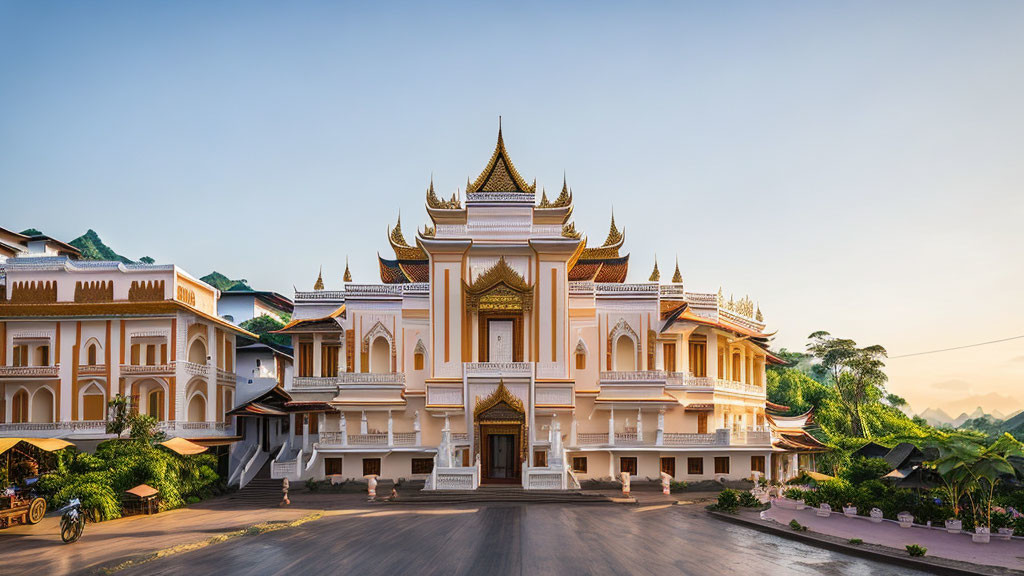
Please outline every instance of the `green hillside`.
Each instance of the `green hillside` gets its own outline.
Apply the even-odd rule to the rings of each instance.
[[[199,279],[207,283],[224,292],[229,291],[248,290],[252,290],[245,279],[233,280],[216,271],[214,271],[209,274]]]
[[[87,260],[98,260],[119,261],[128,264],[135,263],[130,259],[118,254],[112,249],[106,245],[102,241],[94,230],[89,229],[85,234],[71,241],[70,244],[81,251],[82,259]]]

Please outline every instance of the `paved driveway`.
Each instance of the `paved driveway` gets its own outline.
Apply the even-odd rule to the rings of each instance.
[[[545,504],[494,504],[474,507],[447,508],[379,506],[339,516],[331,516],[294,528],[235,540],[140,565],[117,574],[150,575],[357,574],[361,576],[403,574],[664,574],[781,576],[814,574],[875,576],[919,574],[904,568],[897,568],[812,547],[709,518],[699,507],[662,505],[638,506],[592,506]]]

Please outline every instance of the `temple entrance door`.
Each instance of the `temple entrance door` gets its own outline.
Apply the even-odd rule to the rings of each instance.
[[[513,321],[509,320],[489,320],[488,325],[488,362],[513,362]]]
[[[487,477],[493,479],[511,479],[516,478],[515,471],[516,448],[515,443],[515,435],[509,434],[494,434],[488,436],[489,446],[489,469],[487,472]]]

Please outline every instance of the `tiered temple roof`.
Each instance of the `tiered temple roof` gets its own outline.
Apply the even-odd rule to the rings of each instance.
[[[625,241],[624,229],[620,230],[616,225],[613,213],[611,220],[609,231],[604,243],[598,247],[584,247],[579,258],[569,272],[569,281],[589,281],[609,283],[621,283],[625,281],[628,270],[629,255],[619,256],[619,250]]]

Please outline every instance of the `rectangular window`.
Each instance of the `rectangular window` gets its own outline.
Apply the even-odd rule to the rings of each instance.
[[[687,459],[687,473],[693,475],[703,475],[703,457],[691,457]]]
[[[341,475],[343,470],[343,458],[335,457],[327,457],[325,460],[325,475]]]
[[[104,401],[104,396],[100,394],[86,394],[83,398],[83,404],[84,420],[89,421],[98,421],[105,420],[104,412],[106,407]]]
[[[375,475],[379,476],[381,473],[381,458],[363,458],[363,476]]]
[[[340,352],[340,344],[322,344],[321,371],[320,377],[334,377],[338,375]]]
[[[660,471],[667,474],[672,477],[675,477],[675,457],[661,457],[660,460]]]
[[[665,343],[663,346],[663,360],[664,370],[667,372],[676,372],[676,345],[673,343]]]
[[[545,451],[538,450],[534,452],[534,466],[539,467],[547,467],[547,452]]]
[[[620,472],[628,472],[632,476],[637,475],[637,457],[620,457]]]
[[[298,372],[300,377],[309,377],[313,376],[313,344],[310,342],[299,342],[298,359]]]
[[[690,340],[688,349],[689,371],[696,377],[706,377],[706,341],[696,341]]]
[[[13,366],[28,366],[28,345],[15,345],[13,353]]]
[[[38,366],[50,366],[50,361],[49,346],[43,345],[45,346],[39,346],[38,351]]]
[[[572,469],[577,472],[586,473],[587,471],[587,457],[573,457],[572,462]]]
[[[424,370],[424,355],[420,353],[416,353],[414,356],[414,370]]]
[[[575,368],[578,370],[584,370],[586,367],[586,357],[585,353],[581,352],[577,352],[575,355]]]
[[[146,365],[151,366],[156,364],[156,345],[146,345]]]
[[[707,434],[708,426],[708,414],[705,412],[699,412],[697,415],[697,433],[702,434]]]
[[[751,472],[759,472],[763,475],[765,472],[765,456],[751,456]]]
[[[412,458],[411,467],[411,474],[430,474],[433,470],[433,465],[434,463],[433,458]]]
[[[139,365],[140,361],[140,344],[132,344],[130,348],[130,365]]]
[[[714,457],[714,464],[715,474],[730,474],[730,457]]]
[[[317,413],[297,413],[295,416],[295,436],[301,436],[303,431],[303,421],[304,417],[308,418],[309,426],[309,434],[318,434],[318,422],[319,418]]]

